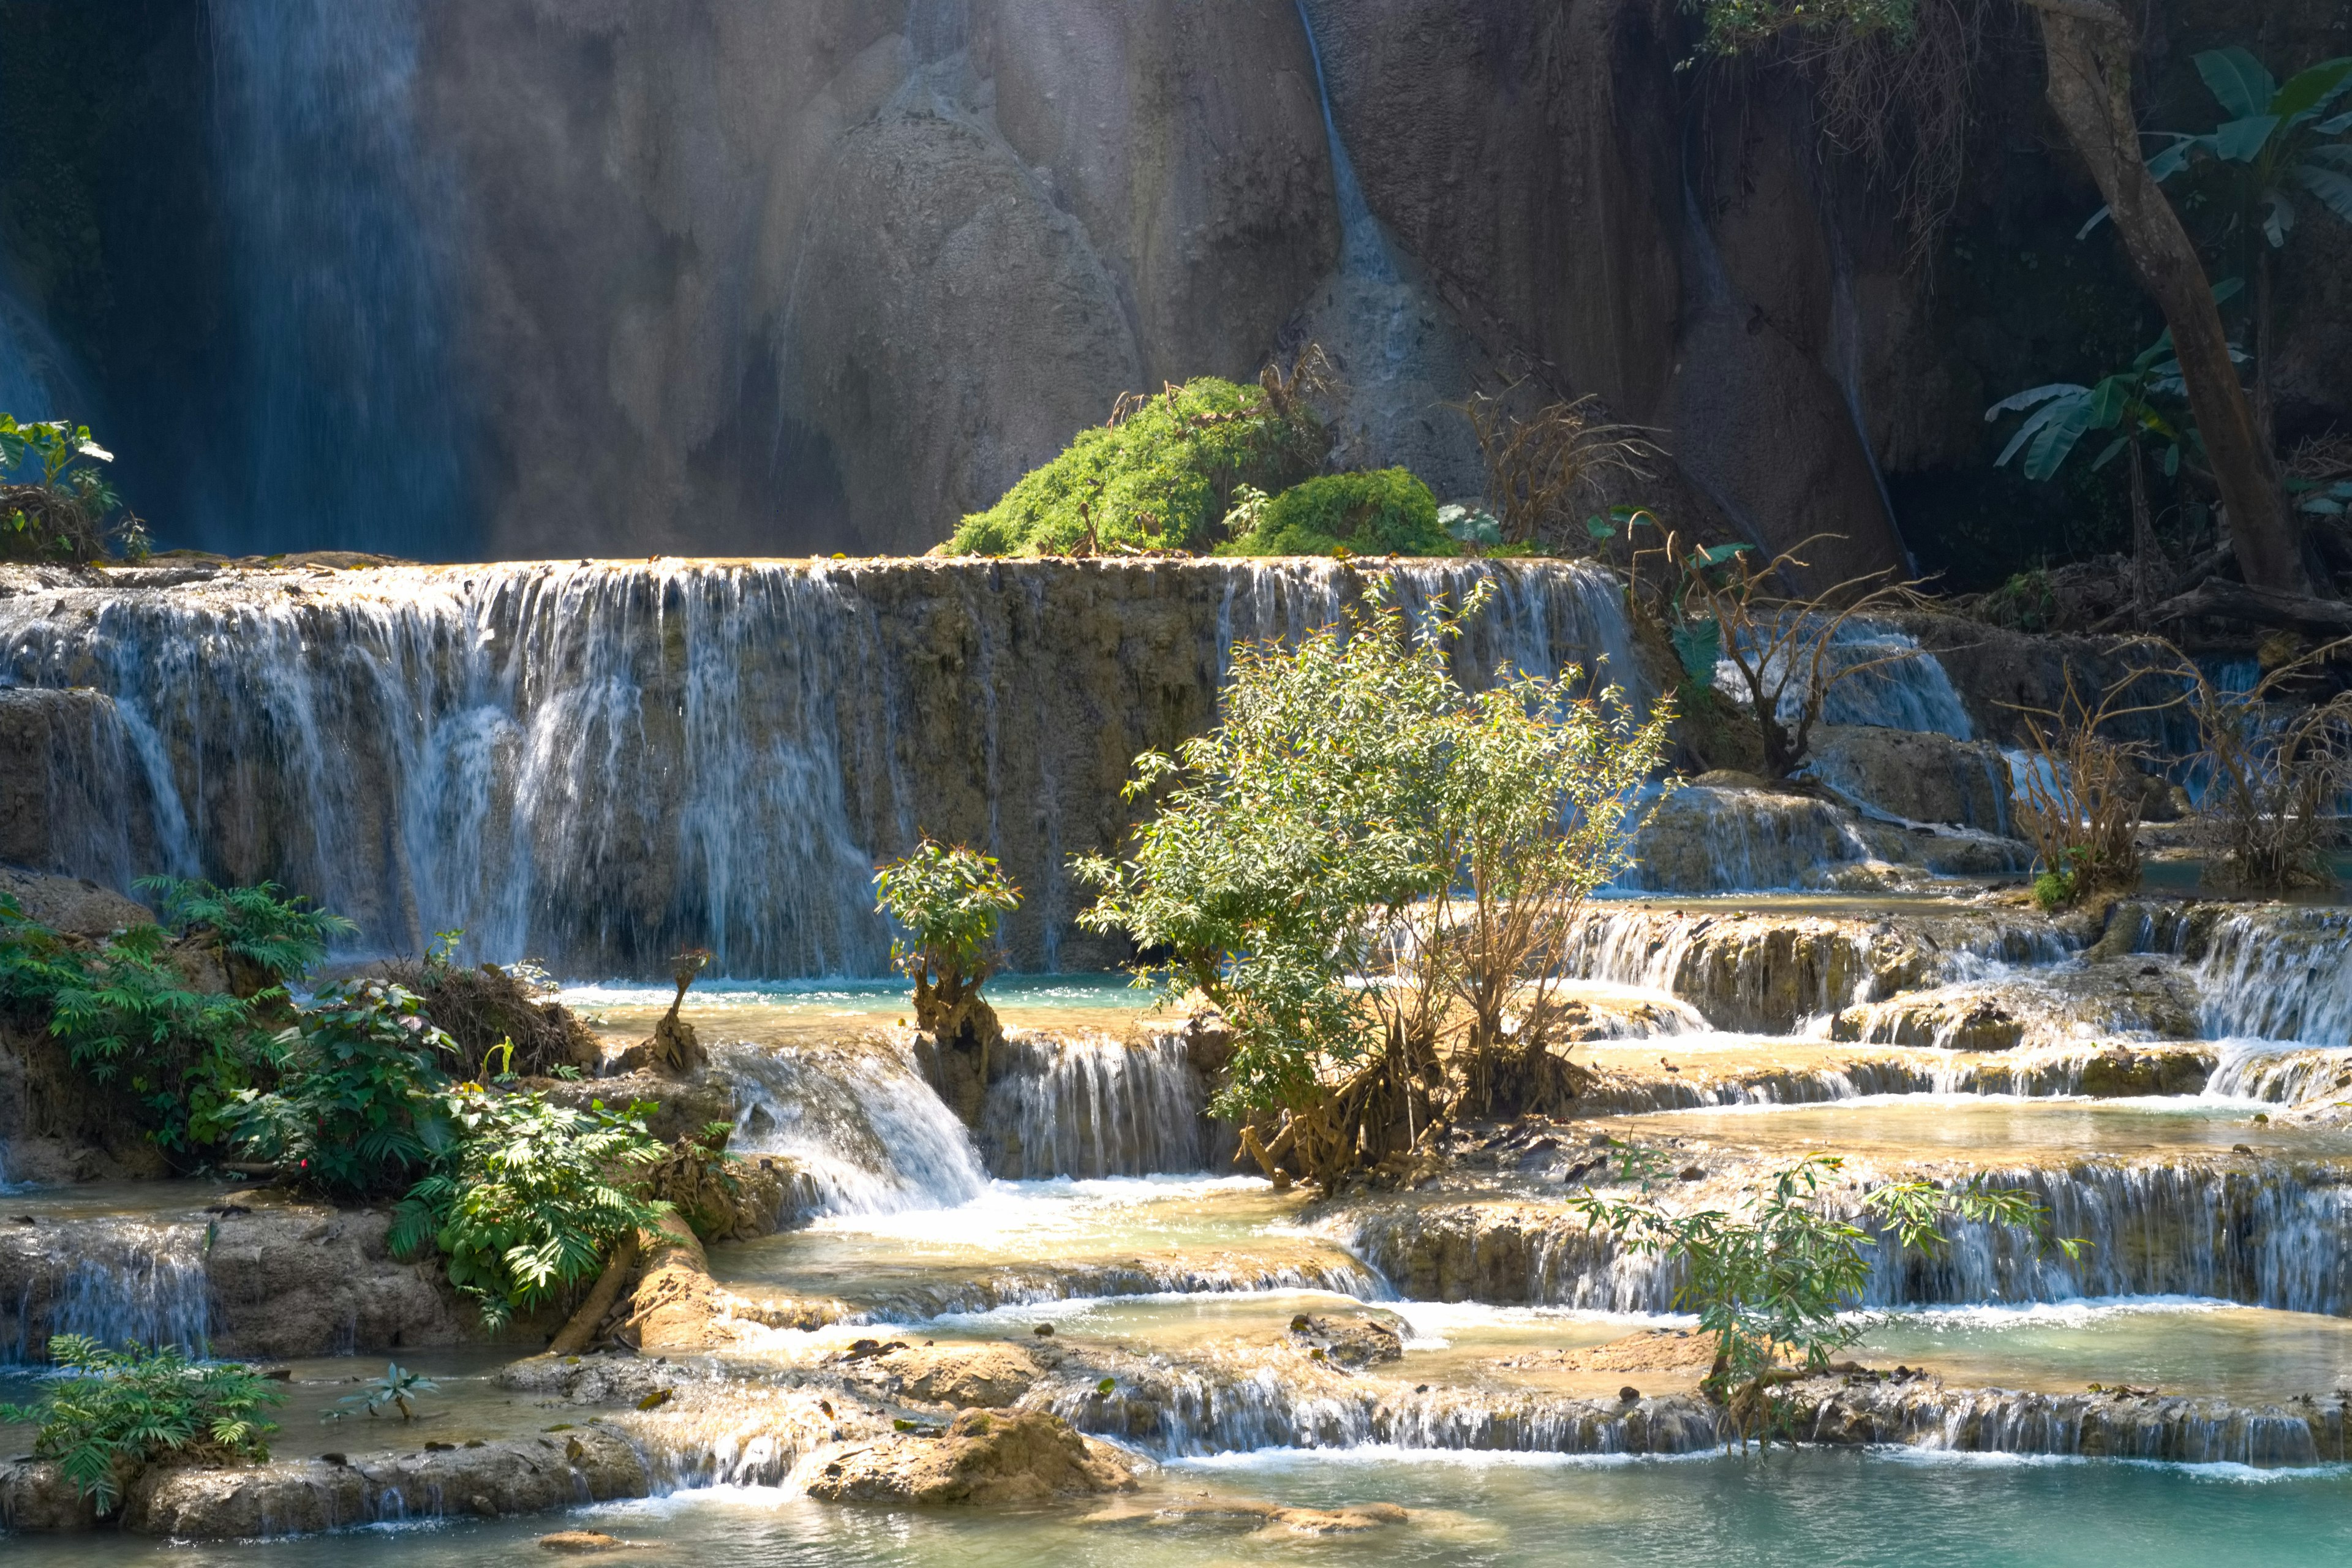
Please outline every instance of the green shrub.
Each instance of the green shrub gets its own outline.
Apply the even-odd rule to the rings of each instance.
[[[36,1457],[54,1460],[83,1495],[95,1497],[100,1512],[111,1511],[128,1480],[143,1466],[169,1457],[186,1462],[218,1465],[264,1461],[268,1456],[267,1435],[278,1429],[257,1413],[287,1397],[281,1386],[240,1363],[193,1363],[176,1347],[116,1352],[83,1336],[59,1335],[47,1342],[50,1357],[66,1373],[29,1408],[0,1404],[0,1421],[37,1423]]]
[[[995,966],[998,920],[1019,906],[1019,889],[1004,878],[995,859],[963,847],[945,847],[927,838],[909,854],[877,871],[877,909],[907,931],[908,940],[893,941],[892,963],[914,982],[916,1016],[922,1027],[936,1029],[960,1017]]]
[[[144,523],[126,511],[119,521],[112,515],[122,510],[119,497],[97,468],[77,463],[83,457],[110,462],[112,456],[92,441],[90,430],[62,421],[24,422],[0,412],[0,559],[84,563],[105,559],[110,541],[120,542],[126,557],[135,563],[148,558],[150,543]],[[38,468],[38,479],[18,479],[26,467]]]
[[[278,1038],[279,1085],[268,1093],[244,1091],[226,1113],[238,1143],[256,1157],[275,1163],[299,1184],[336,1196],[362,1197],[402,1187],[453,1141],[446,1097],[453,1044],[425,1017],[420,998],[404,988],[379,979],[328,988]]]
[[[1007,556],[1142,549],[1206,550],[1240,486],[1277,491],[1314,472],[1328,448],[1328,436],[1318,419],[1297,399],[1265,388],[1202,376],[1155,396],[1124,401],[1109,424],[1081,431],[1061,455],[1018,480],[993,508],[966,517],[950,542],[953,553]]]
[[[67,1047],[71,1061],[100,1084],[119,1083],[136,1096],[147,1117],[149,1137],[167,1150],[184,1153],[225,1138],[236,1103],[282,1055],[256,1009],[285,1000],[284,990],[271,986],[248,998],[193,988],[170,951],[165,931],[151,925],[131,928],[74,963],[75,975],[57,985],[52,995],[48,1032]]]
[[[653,1105],[634,1102],[625,1112],[613,1112],[597,1100],[587,1112],[549,1103],[539,1090],[507,1094],[470,1082],[449,1092],[446,1102],[458,1136],[438,1170],[416,1184],[400,1207],[391,1239],[397,1252],[415,1253],[429,1242],[440,1249],[452,1283],[478,1303],[486,1322],[494,1327],[551,1300],[566,1288],[595,1275],[611,1246],[639,1229],[656,1227],[669,1205],[642,1196],[626,1172],[659,1161],[665,1150],[643,1124]]]
[[[1437,502],[1426,485],[1402,468],[1312,478],[1276,496],[1258,512],[1255,531],[1218,548],[1221,555],[1328,555],[1340,549],[1361,555],[1454,556],[1462,547],[1440,524]]]

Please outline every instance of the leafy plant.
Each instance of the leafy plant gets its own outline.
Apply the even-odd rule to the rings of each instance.
[[[331,939],[357,932],[357,924],[341,916],[313,907],[306,897],[289,896],[275,883],[224,889],[208,882],[152,876],[140,880],[136,887],[152,896],[162,921],[176,934],[210,933],[233,964],[251,965],[259,982],[238,986],[244,992],[302,978],[324,961]]]
[[[1407,470],[1401,468],[1318,476],[1283,491],[1260,509],[1255,531],[1218,547],[1219,555],[1328,555],[1338,553],[1370,555],[1449,556],[1458,553],[1457,544],[1439,524],[1439,509],[1429,488]]]
[[[144,526],[134,515],[111,522],[121,499],[98,469],[78,462],[83,458],[110,462],[112,455],[95,443],[89,429],[65,421],[21,422],[12,416],[0,413],[0,476],[11,475],[29,464],[38,470],[38,479],[0,483],[0,559],[49,560],[85,563],[104,558],[110,540],[119,538],[131,560],[144,560],[150,545]]]
[[[270,1092],[244,1091],[229,1112],[237,1142],[256,1157],[271,1162],[301,1184],[339,1196],[362,1196],[397,1188],[448,1145],[453,1133],[446,1101],[452,1042],[428,1021],[419,996],[394,984],[371,978],[328,988],[277,1039],[281,1051],[279,1085]]]
[[[1080,432],[1063,453],[1017,481],[993,508],[966,517],[950,542],[954,553],[993,555],[1097,553],[1147,550],[1204,551],[1245,487],[1276,493],[1316,471],[1328,450],[1328,437],[1304,397],[1313,375],[1285,377],[1270,369],[1255,387],[1203,376],[1157,395],[1123,397],[1105,425]]]
[[[1494,550],[1504,543],[1500,521],[1490,512],[1453,502],[1438,510],[1437,520],[1440,527],[1468,552],[1475,554]]]
[[[477,1301],[486,1322],[494,1327],[552,1300],[569,1287],[597,1273],[609,1247],[641,1229],[656,1226],[670,1205],[641,1195],[629,1173],[657,1162],[664,1151],[643,1123],[656,1105],[637,1101],[617,1113],[596,1100],[586,1112],[551,1103],[537,1090],[506,1094],[469,1082],[452,1089],[446,1099],[457,1137],[439,1167],[414,1186],[397,1212],[391,1242],[401,1254],[418,1252],[428,1243],[439,1248],[452,1284]]]
[[[384,1375],[368,1383],[359,1392],[338,1400],[338,1405],[357,1407],[372,1418],[386,1408],[395,1408],[404,1423],[413,1418],[411,1403],[424,1395],[438,1392],[438,1384],[434,1380],[389,1362]],[[321,1421],[340,1420],[346,1412],[340,1410],[322,1412]]]
[[[2332,113],[2352,84],[2352,56],[2323,60],[2278,83],[2259,59],[2241,45],[2195,54],[2199,74],[2226,118],[2204,133],[2164,132],[2169,144],[2146,161],[2148,173],[2159,184],[2190,173],[2204,173],[2221,185],[2225,225],[2221,242],[2235,250],[2241,277],[2252,278],[2255,351],[2255,407],[2267,438],[2269,432],[2273,324],[2273,253],[2282,249],[2297,226],[2302,198],[2310,198],[2344,223],[2352,224],[2352,141],[2340,140],[2352,129],[2352,109]],[[2104,206],[2084,226],[2086,234],[2110,214]]]
[[[1673,1302],[1678,1310],[1696,1310],[1717,1349],[1704,1388],[1728,1409],[1739,1435],[1770,1434],[1768,1390],[1771,1384],[1828,1368],[1832,1355],[1858,1340],[1867,1325],[1849,1315],[1868,1280],[1871,1256],[1888,1237],[1899,1251],[1936,1251],[1950,1245],[1937,1226],[1953,1220],[2023,1227],[2039,1238],[2046,1236],[2046,1215],[2027,1192],[1988,1186],[1980,1177],[1950,1188],[1924,1181],[1886,1182],[1863,1193],[1852,1218],[1831,1210],[1822,1188],[1846,1170],[1842,1156],[1816,1153],[1784,1167],[1730,1208],[1675,1209],[1652,1195],[1668,1166],[1658,1152],[1619,1145],[1620,1179],[1641,1184],[1639,1196],[1619,1198],[1587,1190],[1569,1199],[1569,1206],[1632,1252],[1673,1259],[1684,1269]],[[2071,1258],[2084,1244],[2063,1238],[2055,1243]]]
[[[922,1028],[954,1033],[978,1003],[979,991],[998,963],[996,934],[1001,917],[1019,908],[1020,890],[1004,877],[995,859],[963,847],[945,847],[926,837],[910,854],[877,868],[877,908],[907,933],[892,948],[892,963],[913,981],[916,1018]]]
[[[1297,1172],[1328,1184],[1353,1165],[1414,1150],[1444,1108],[1491,1089],[1492,1057],[1535,1072],[1551,1019],[1546,997],[1578,900],[1623,864],[1623,811],[1661,753],[1666,715],[1638,725],[1606,694],[1580,698],[1573,669],[1555,680],[1504,670],[1493,689],[1473,694],[1454,680],[1448,648],[1493,592],[1482,584],[1457,615],[1437,607],[1411,630],[1385,577],[1347,620],[1316,630],[1293,647],[1276,643],[1237,648],[1214,728],[1175,752],[1139,756],[1127,795],[1156,804],[1120,859],[1084,856],[1075,868],[1099,894],[1081,923],[1126,934],[1148,955],[1138,980],[1201,992],[1224,1014],[1236,1040],[1216,1101],[1219,1113],[1250,1121],[1244,1141],[1269,1173]]]
[[[150,1136],[166,1149],[184,1152],[226,1137],[238,1100],[283,1054],[257,1010],[285,999],[284,991],[272,987],[247,997],[194,989],[172,956],[163,930],[149,924],[126,930],[74,964],[50,993],[49,1033],[67,1047],[70,1060],[100,1084],[120,1082],[139,1099],[150,1120]]]
[[[32,1406],[0,1405],[0,1421],[37,1424],[35,1456],[54,1460],[82,1495],[95,1497],[101,1514],[111,1511],[131,1477],[143,1466],[166,1459],[212,1466],[267,1460],[267,1436],[278,1428],[258,1413],[285,1400],[281,1387],[243,1364],[192,1361],[176,1346],[114,1351],[84,1335],[58,1335],[48,1341],[48,1356],[63,1373]]]

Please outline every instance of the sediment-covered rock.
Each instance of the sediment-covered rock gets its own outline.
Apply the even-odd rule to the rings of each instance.
[[[1041,1411],[966,1410],[936,1434],[908,1434],[819,1449],[805,1461],[800,1475],[809,1496],[824,1500],[923,1503],[1018,1504],[1133,1489],[1133,1468],[1108,1445],[1083,1436],[1059,1416]]]

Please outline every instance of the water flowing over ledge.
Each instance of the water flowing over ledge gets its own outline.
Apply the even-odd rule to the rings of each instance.
[[[110,881],[153,870],[294,886],[360,921],[367,948],[420,952],[437,931],[464,928],[475,958],[539,957],[572,974],[652,973],[680,945],[709,946],[719,973],[774,977],[881,973],[888,934],[872,910],[871,867],[927,832],[998,854],[1028,897],[1005,931],[1014,967],[1042,971],[1100,961],[1071,922],[1084,894],[1069,884],[1068,856],[1113,844],[1129,816],[1118,793],[1137,752],[1171,744],[1211,722],[1217,682],[1236,642],[1295,636],[1333,618],[1374,576],[1334,563],[919,561],[889,563],[663,562],[298,572],[117,571],[101,585],[55,571],[0,574],[0,681],[38,690],[39,754],[17,760],[68,802],[30,862]],[[1480,680],[1501,660],[1548,675],[1573,663],[1646,698],[1614,580],[1591,565],[1554,563],[1405,563],[1394,567],[1408,612],[1492,582],[1496,598],[1456,656],[1464,678]]]

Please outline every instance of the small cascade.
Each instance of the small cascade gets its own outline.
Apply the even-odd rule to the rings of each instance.
[[[1808,795],[1696,785],[1677,790],[1650,808],[1631,846],[1633,862],[1619,877],[1617,886],[1628,890],[1695,893],[1799,889],[1820,886],[1831,869],[1871,858],[1872,847],[1851,813],[1830,802]]]
[[[2255,1100],[2294,1107],[2318,1101],[2333,1101],[2352,1091],[2352,1052],[2340,1048],[2284,1049],[2270,1042],[2231,1038],[2221,1043],[2206,1092],[2216,1098]]]
[[[1002,1179],[1093,1178],[1202,1171],[1211,1166],[1213,1125],[1204,1116],[1205,1087],[1191,1062],[1182,1035],[1166,1033],[1130,1042],[1099,1035],[1018,1037],[1005,1043],[1003,1075],[991,1086],[977,1134],[991,1173]]]
[[[908,1058],[878,1045],[869,1048],[760,1047],[730,1044],[718,1048],[718,1063],[735,1081],[739,1107],[734,1147],[741,1152],[779,1155],[793,1161],[819,1207],[834,1214],[875,1214],[956,1205],[979,1196],[990,1179],[969,1133]]]
[[[2186,1162],[2173,1164],[2090,1164],[1990,1172],[1989,1184],[2025,1190],[2046,1209],[2052,1234],[2089,1242],[2074,1260],[2013,1229],[1975,1224],[1950,1226],[1951,1247],[1940,1257],[1884,1255],[1875,1261],[1863,1300],[1866,1307],[2063,1301],[2084,1298],[2169,1295],[2212,1298],[2297,1311],[2344,1314],[2352,1305],[2352,1190],[2327,1179],[2286,1181],[2279,1169]],[[1349,1215],[1344,1243],[1410,1299],[1539,1304],[1619,1312],[1671,1310],[1677,1270],[1648,1257],[1628,1255],[1558,1208],[1530,1204],[1438,1203],[1386,1206]]]
[[[14,1302],[0,1298],[0,1363],[21,1364],[41,1360],[47,1339],[59,1334],[81,1334],[114,1347],[174,1345],[200,1354],[209,1344],[212,1323],[211,1289],[202,1251],[203,1231],[195,1227],[124,1224],[85,1237],[76,1254],[58,1272],[42,1271],[26,1279]]]
[[[1066,863],[1128,814],[1116,788],[1140,751],[1170,745],[1212,718],[1217,678],[1233,646],[1326,624],[1362,579],[1331,563],[957,562],[882,565],[768,563],[531,563],[309,573],[118,572],[103,588],[46,583],[0,599],[0,681],[111,700],[122,810],[65,831],[45,861],[94,879],[161,870],[292,886],[360,922],[362,951],[420,952],[438,931],[464,929],[469,960],[539,958],[568,974],[652,974],[681,946],[709,947],[719,973],[776,978],[883,972],[889,935],[872,908],[871,867],[926,831],[986,847],[1033,896],[1003,930],[1016,968],[1049,969],[1080,939]],[[1461,669],[1482,683],[1505,660],[1544,674],[1607,658],[1607,679],[1640,690],[1629,631],[1605,572],[1560,563],[1439,563],[1398,567],[1408,609],[1492,582],[1496,603],[1461,645]],[[1128,629],[1074,651],[1063,628],[1082,622]],[[1132,661],[1147,644],[1158,696],[1138,702]]]
[[[1963,742],[1974,738],[1974,726],[1941,661],[1902,630],[1874,622],[1852,619],[1837,628],[1829,646],[1829,662],[1838,669],[1876,664],[1837,681],[1825,695],[1821,721],[1834,725],[1864,725],[1900,730],[1939,732]],[[1782,700],[1782,716],[1790,722],[1802,716],[1803,682],[1793,682]]]
[[[2291,1041],[2316,1047],[2352,1047],[2352,910],[2272,905],[2224,917],[2211,929],[2196,973],[2203,992],[2206,1032],[2211,1037]]]
[[[1807,1022],[1907,990],[1998,973],[2003,966],[2055,963],[2079,952],[2078,940],[2047,921],[1992,910],[1893,922],[1847,917],[1781,917],[1708,909],[1664,910],[1600,901],[1580,912],[1563,966],[1573,975],[1671,993],[1695,1007],[1718,1030],[1792,1034]]]

